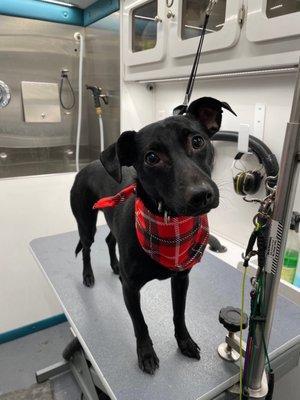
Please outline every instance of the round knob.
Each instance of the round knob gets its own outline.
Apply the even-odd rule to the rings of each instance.
[[[219,317],[219,322],[230,332],[238,332],[240,329],[241,309],[232,307],[225,307],[220,310]],[[246,313],[243,313],[242,322],[242,329],[243,329],[247,328],[248,324],[248,317]]]
[[[74,154],[73,150],[69,149],[68,148],[65,152],[66,155],[68,156],[72,156]]]
[[[172,19],[176,16],[175,15],[170,9],[167,13],[167,17],[168,19]]]
[[[1,152],[0,155],[0,159],[4,160],[7,159],[8,155],[7,157],[7,153],[3,152]]]
[[[156,17],[155,15],[154,21],[157,23],[161,23],[162,21],[162,19],[157,15]]]

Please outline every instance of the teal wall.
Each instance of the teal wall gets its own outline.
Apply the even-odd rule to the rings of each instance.
[[[56,325],[67,321],[67,320],[64,314],[61,314],[54,316],[19,328],[0,334],[0,344],[17,339],[19,338],[33,333]]]
[[[105,17],[118,10],[119,10],[119,0],[99,0],[85,9],[84,10],[76,7],[72,7],[44,2],[39,0],[10,0],[8,1],[0,1],[0,14],[4,15],[55,22],[80,26],[87,26],[96,21]]]

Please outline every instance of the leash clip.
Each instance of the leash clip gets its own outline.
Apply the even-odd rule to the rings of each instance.
[[[267,176],[265,180],[265,187],[267,192],[269,191],[271,195],[275,194],[277,187],[277,185],[271,186],[270,187],[269,182],[277,182],[278,176],[278,175],[274,176]]]
[[[243,200],[248,203],[258,203],[262,205],[263,204],[263,200],[262,200],[258,198],[247,198],[247,196],[243,196]]]
[[[245,257],[245,255],[243,252],[242,255],[243,260],[248,261],[253,257],[257,255],[259,253],[255,250],[251,250]]]
[[[210,0],[207,7],[206,11],[206,15],[211,15],[213,8],[216,4],[217,4],[218,0]]]

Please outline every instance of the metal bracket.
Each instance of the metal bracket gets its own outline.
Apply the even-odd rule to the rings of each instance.
[[[77,382],[81,389],[84,396],[87,400],[99,400],[99,398],[88,366],[83,350],[78,350],[73,356],[70,362],[70,368]]]
[[[239,10],[238,15],[238,22],[240,26],[241,27],[242,27],[245,20],[245,7],[243,4],[242,6]]]
[[[227,361],[231,362],[235,362],[239,360],[240,356],[239,351],[239,337],[235,334],[233,332],[229,332],[229,333],[230,334],[226,335],[225,342],[221,343],[218,348],[218,352],[221,358],[222,358]],[[242,345],[242,357],[245,357],[246,348],[246,344],[243,340]]]
[[[260,103],[256,103],[255,105],[254,124],[254,131],[255,137],[256,137],[261,140],[263,140],[264,136],[264,130],[265,116],[265,112],[266,108],[265,104]]]
[[[39,384],[59,375],[71,371],[82,392],[85,400],[100,400],[96,389],[98,388],[105,393],[105,390],[101,381],[91,366],[76,336],[67,346],[63,353],[69,360],[64,360],[36,372],[36,379]]]
[[[265,370],[262,377],[261,386],[260,388],[255,390],[253,389],[248,388],[247,394],[249,399],[264,399],[268,392],[268,383],[267,378]],[[238,395],[240,393],[240,389],[239,382],[231,387],[227,390],[230,394]]]
[[[54,377],[67,372],[70,370],[70,366],[68,362],[66,361],[61,361],[43,369],[35,372],[37,373],[35,373],[37,383],[42,383]]]

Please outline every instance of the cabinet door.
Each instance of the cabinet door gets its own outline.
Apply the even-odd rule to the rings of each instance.
[[[248,8],[246,30],[247,37],[249,41],[257,42],[300,35],[300,0],[252,0],[248,2]]]
[[[175,15],[170,18],[170,36],[169,44],[170,52],[173,57],[181,57],[195,54],[197,49],[205,15],[205,11],[208,4],[208,0],[174,0],[173,6],[169,9]],[[224,49],[234,46],[238,39],[240,34],[240,26],[238,21],[241,5],[240,0],[219,0],[215,6],[210,17],[203,46],[203,52],[207,52]]]
[[[145,64],[159,61],[163,58],[165,50],[165,22],[163,19],[165,12],[165,2],[160,0],[136,0],[125,0],[123,18],[124,16],[123,35],[124,57],[124,61],[127,66],[131,66]]]

